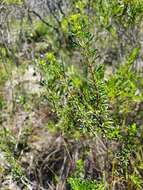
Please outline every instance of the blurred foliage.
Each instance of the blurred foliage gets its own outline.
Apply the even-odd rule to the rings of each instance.
[[[132,64],[138,54],[139,49],[137,48],[135,48],[130,55],[126,63],[121,65],[117,70],[115,74],[109,79],[107,87],[108,91],[109,98],[111,99],[112,103],[114,103],[116,108],[118,109],[117,112],[120,113],[126,114],[131,111],[131,106],[138,102],[142,102],[143,99],[142,88],[143,83],[142,78],[137,72],[132,69]]]
[[[16,5],[14,4],[18,5],[22,5],[23,4],[23,0],[2,0],[2,3],[5,3],[9,5]]]
[[[20,27],[19,37],[14,45],[7,42],[1,45],[0,76],[0,91],[4,86],[6,81],[11,79],[12,71],[13,67],[8,65],[16,65],[16,68],[23,68],[20,62],[24,63],[29,60],[28,64],[34,64],[40,74],[40,78],[38,83],[44,91],[40,95],[39,101],[44,99],[49,106],[56,120],[47,122],[48,129],[54,133],[66,138],[73,139],[82,143],[88,139],[89,146],[99,139],[100,139],[99,147],[101,155],[104,149],[105,154],[106,166],[102,171],[95,171],[101,173],[100,180],[90,176],[91,180],[85,177],[85,155],[80,157],[75,164],[76,166],[70,177],[66,176],[66,180],[73,190],[86,190],[95,189],[99,190],[110,189],[120,189],[139,190],[143,188],[142,177],[143,170],[142,163],[143,156],[142,144],[143,130],[142,132],[143,120],[142,121],[143,84],[142,73],[137,71],[134,67],[137,62],[141,59],[142,49],[140,40],[143,12],[143,0],[123,0],[119,1],[115,0],[78,0],[71,3],[67,12],[63,12],[62,7],[59,8],[58,17],[55,15],[56,9],[50,11],[51,15],[44,18],[31,10],[27,10],[30,18],[24,20],[23,32]],[[15,149],[18,145],[14,135],[11,131],[2,127],[0,131],[0,149],[4,154],[10,168],[9,172],[17,182],[21,177],[25,176],[22,168],[19,163],[21,150]],[[17,93],[13,91],[14,95],[13,105],[17,105],[25,111],[33,110],[32,105],[37,103],[32,95],[29,101],[23,92]],[[27,138],[30,132],[23,130],[20,136],[22,147],[27,147]],[[101,159],[95,156],[91,147],[91,152],[86,153],[92,155],[91,164],[95,166],[96,160]],[[3,96],[0,96],[0,109],[3,113],[6,103]],[[107,77],[106,74],[106,67],[108,70],[108,62],[112,65],[114,72]],[[3,3],[10,5],[21,5],[22,1],[3,1]],[[111,61],[106,60],[106,56],[111,56]],[[6,170],[0,166],[0,171],[5,172]],[[16,28],[18,24],[13,24],[13,28]],[[3,118],[0,119],[2,124]],[[36,71],[33,75],[37,75]],[[101,148],[102,144],[105,148]],[[14,114],[15,109],[11,114]]]
[[[75,178],[69,178],[69,182],[73,190],[102,190],[100,189],[105,190],[105,188],[103,184],[101,183],[90,180],[82,180],[77,178],[73,179]]]

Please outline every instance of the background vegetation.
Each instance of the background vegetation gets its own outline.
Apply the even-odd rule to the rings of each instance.
[[[143,190],[143,118],[143,81],[142,77],[143,57],[142,34],[143,0],[137,0],[94,0],[52,0],[41,1],[3,0],[0,3],[0,124],[0,189],[5,190],[90,190]]]

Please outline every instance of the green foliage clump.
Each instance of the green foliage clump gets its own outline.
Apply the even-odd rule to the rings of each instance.
[[[72,190],[105,190],[105,188],[103,184],[95,181],[89,180],[84,180],[77,178],[69,178],[69,182],[72,188]]]
[[[34,27],[33,27],[31,32],[31,29],[28,29],[25,31],[26,37],[29,42],[32,41],[39,42],[43,40],[46,35],[47,35],[49,31],[47,25],[41,21],[38,21],[34,23]]]
[[[23,0],[2,0],[2,2],[7,4],[10,5],[22,5],[23,4]]]
[[[63,129],[63,131],[69,132],[79,131],[81,130],[85,132],[93,133],[93,135],[97,131],[101,131],[107,128],[112,124],[109,118],[108,109],[107,95],[105,90],[104,83],[102,67],[98,66],[92,67],[90,63],[86,63],[89,70],[86,78],[73,66],[66,67],[64,63],[60,60],[56,60],[54,53],[49,53],[45,55],[45,58],[40,60],[40,64],[43,69],[45,76],[45,85],[47,89],[47,96],[49,100],[52,104],[53,110],[57,115],[59,121],[57,125],[59,129]],[[95,72],[96,74],[98,69],[98,74],[96,77]]]
[[[138,54],[139,49],[137,48],[135,48],[130,55],[126,63],[120,66],[119,67],[117,71],[109,80],[107,85],[108,91],[108,95],[111,100],[112,103],[114,103],[117,110],[115,112],[126,114],[131,111],[131,105],[133,105],[138,102],[141,102],[143,97],[142,94],[141,90],[142,86],[142,79],[140,75],[135,71],[132,68],[132,64],[133,62],[136,58]]]
[[[1,128],[0,135],[1,140],[0,143],[0,150],[4,156],[5,160],[8,165],[9,166],[5,165],[3,167],[3,172],[5,171],[6,173],[8,169],[8,171],[12,176],[15,180],[20,180],[21,176],[23,179],[24,175],[24,172],[20,165],[17,163],[14,153],[16,142],[17,144],[16,140],[10,130],[8,130],[4,128],[2,130]],[[2,169],[2,166],[1,167]]]
[[[113,0],[114,1],[106,0],[102,0],[104,1],[99,1],[95,3],[94,4],[94,10],[95,10],[97,15],[96,17],[96,21],[103,27],[110,28],[115,27],[121,25],[125,27],[128,27],[134,23],[135,23],[139,22],[142,17],[143,3],[143,1],[141,0],[123,0],[119,1]],[[113,20],[115,21],[113,26],[112,27]]]

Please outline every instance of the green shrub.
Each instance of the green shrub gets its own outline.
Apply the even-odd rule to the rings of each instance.
[[[82,57],[80,70],[75,64],[73,65],[68,65],[62,60],[60,56],[56,56],[56,52],[48,52],[44,57],[39,59],[40,67],[44,77],[43,84],[47,91],[47,98],[51,104],[52,110],[58,118],[56,122],[52,124],[54,129],[63,134],[78,138],[83,135],[88,138],[92,137],[93,140],[99,136],[107,142],[116,140],[120,143],[120,147],[117,151],[112,153],[114,158],[112,158],[117,160],[117,164],[113,173],[115,176],[121,175],[125,181],[128,180],[127,176],[130,176],[132,172],[128,171],[128,168],[130,164],[130,159],[134,153],[134,150],[138,150],[138,146],[141,141],[142,135],[137,136],[139,130],[135,120],[129,124],[127,121],[128,115],[132,113],[132,108],[137,104],[142,102],[142,79],[139,73],[134,70],[132,66],[134,62],[137,58],[140,52],[140,48],[134,48],[128,56],[125,63],[120,65],[119,66],[114,74],[106,81],[104,76],[105,72],[105,67],[97,62],[99,53],[94,44],[97,37],[91,32],[91,24],[88,17],[84,15],[82,11],[80,13],[76,13],[70,14],[67,18],[63,20],[62,25],[63,32],[66,34],[71,36],[72,40],[72,48],[79,52]],[[92,189],[104,189],[104,185],[91,180],[82,179],[84,171],[80,171],[81,167],[77,173],[76,177],[69,178],[69,182],[73,190]],[[106,2],[108,6],[113,6],[108,3]],[[113,3],[116,4],[115,0]]]

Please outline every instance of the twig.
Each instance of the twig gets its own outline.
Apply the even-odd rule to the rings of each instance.
[[[45,24],[49,27],[53,28],[57,33],[59,31],[58,28],[57,28],[50,24],[45,20],[36,12],[33,10],[28,10],[29,13],[32,13],[36,16]]]

